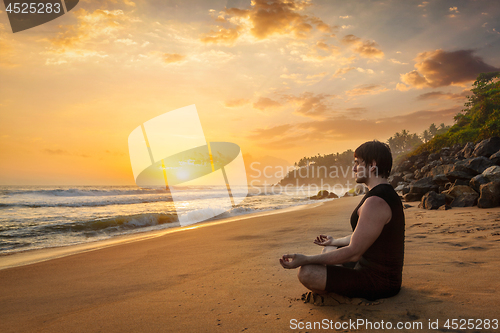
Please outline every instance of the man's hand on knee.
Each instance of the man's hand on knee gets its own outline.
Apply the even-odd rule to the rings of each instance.
[[[322,246],[328,246],[333,245],[334,238],[331,236],[323,235],[319,235],[314,241],[315,244]]]
[[[307,256],[300,254],[284,254],[283,257],[279,259],[280,264],[286,269],[291,269],[299,267],[303,265],[307,264]]]

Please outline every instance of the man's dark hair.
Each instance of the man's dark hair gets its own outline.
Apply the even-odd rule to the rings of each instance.
[[[368,167],[375,160],[378,171],[378,175],[384,178],[388,178],[390,174],[392,166],[392,156],[390,148],[387,144],[381,142],[376,140],[372,140],[364,143],[357,148],[354,153],[354,157],[358,158],[364,161]]]

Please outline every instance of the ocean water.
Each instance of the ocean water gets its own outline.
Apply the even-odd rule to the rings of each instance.
[[[0,186],[0,254],[5,254],[28,250],[72,245],[106,239],[125,234],[180,227],[176,214],[176,209],[171,199],[171,195],[164,189],[146,189],[135,186]],[[279,188],[273,187],[249,187],[248,196],[238,205],[212,219],[218,219],[258,212],[262,212],[313,203],[307,198],[317,193],[318,188],[296,187]],[[199,214],[213,215],[212,210],[218,212],[217,198],[227,194],[226,187],[197,187],[184,189],[187,202],[177,203],[177,213],[182,214],[195,211]]]

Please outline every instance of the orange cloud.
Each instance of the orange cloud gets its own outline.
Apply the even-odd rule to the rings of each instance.
[[[316,45],[317,48],[325,51],[330,51],[330,48],[328,44],[327,44],[323,41],[318,41]]]
[[[366,58],[383,58],[385,53],[378,48],[378,44],[373,41],[365,40],[363,41],[358,37],[351,34],[344,36],[341,43],[351,46],[352,50],[357,53]]]
[[[288,101],[294,102],[300,106],[295,111],[295,113],[303,116],[315,118],[324,116],[324,114],[331,110],[329,105],[327,104],[327,100],[333,96],[326,94],[321,94],[315,95],[311,92],[306,92],[299,96],[287,96]]]
[[[344,67],[346,68],[341,68],[336,71],[332,76],[332,78],[335,78],[343,75],[352,70],[354,70],[357,68],[355,67]]]
[[[498,71],[499,69],[484,62],[481,57],[473,56],[474,50],[462,50],[449,52],[438,49],[438,50],[420,53],[416,58],[415,70],[405,74],[401,74],[401,81],[408,85],[416,88],[433,87],[433,88],[452,85],[459,85],[475,80],[479,73],[486,72]]]
[[[326,52],[330,55],[331,54],[338,54],[339,52],[339,47],[332,45],[328,44],[323,40],[321,40],[316,43],[314,51],[316,54],[317,50],[320,50]],[[327,57],[321,56],[316,56],[321,58],[325,58]]]
[[[217,31],[211,30],[209,34],[204,34],[200,40],[205,43],[219,43],[231,45],[235,42],[239,35],[238,31],[240,30],[240,27],[226,29],[222,27],[218,27]]]
[[[302,116],[314,118],[322,118],[330,112],[332,111],[330,105],[328,104],[328,100],[335,97],[335,95],[323,94],[315,94],[311,92],[306,92],[298,96],[290,95],[283,95],[280,97],[281,103],[266,97],[261,97],[257,102],[253,104],[253,107],[262,110],[269,108],[273,108],[280,107],[289,103],[297,104],[297,109],[295,109],[294,113]]]
[[[397,83],[396,88],[394,89],[401,91],[407,91],[411,89],[410,87],[406,86],[406,85],[401,83]]]
[[[263,110],[271,108],[276,108],[281,106],[282,105],[278,102],[266,97],[260,97],[260,99],[255,103],[253,105],[254,108],[258,109],[263,111]]]
[[[169,53],[164,53],[163,56],[163,61],[168,64],[176,62],[179,62],[185,59],[185,57],[187,56],[174,53],[173,54]]]
[[[243,30],[243,25],[249,25],[249,34],[258,39],[264,39],[274,35],[286,35],[291,34],[296,38],[307,38],[315,27],[319,32],[331,33],[332,29],[330,26],[317,17],[299,13],[311,4],[307,1],[293,0],[252,0],[250,9],[226,8],[216,20],[220,22],[230,22],[236,25],[232,28],[228,28],[218,27],[219,31],[212,31],[201,38],[201,41],[207,43],[221,43],[232,44],[235,40],[241,36],[240,30]]]
[[[390,90],[379,85],[373,84],[365,84],[367,85],[362,85],[358,86],[355,88],[348,91],[346,91],[346,94],[350,96],[355,96],[369,94],[378,94]]]
[[[82,8],[73,12],[77,19],[77,24],[66,26],[58,26],[63,31],[58,34],[58,36],[49,40],[53,46],[59,48],[58,53],[62,53],[67,49],[76,47],[78,45],[97,37],[114,35],[112,34],[123,28],[121,22],[128,21],[129,19],[122,10],[106,10],[98,9],[91,13]]]
[[[445,93],[441,91],[431,92],[419,95],[416,99],[419,100],[440,99],[443,99],[452,100],[456,99],[460,100],[461,99],[465,99],[470,92],[469,90],[464,90],[463,92],[459,94],[451,93]]]

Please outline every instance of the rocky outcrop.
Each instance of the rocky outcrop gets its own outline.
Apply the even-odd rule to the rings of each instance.
[[[463,159],[471,157],[474,150],[475,146],[472,142],[468,142],[457,154],[457,158],[459,159]]]
[[[330,198],[338,198],[338,197],[335,193],[327,191],[328,190],[322,190],[318,192],[317,195],[310,197],[310,199],[315,200],[325,199]]]
[[[498,151],[498,152],[490,156],[490,159],[492,163],[496,165],[500,165],[500,151]]]
[[[403,196],[405,201],[421,201],[420,206],[427,209],[448,209],[452,207],[468,207],[476,205],[480,207],[493,207],[500,206],[500,199],[496,196],[500,194],[500,137],[493,137],[474,144],[470,142],[462,146],[458,145],[442,148],[440,152],[430,154],[426,152],[419,155],[412,156],[395,167],[389,181],[399,194]],[[443,198],[440,194],[444,195],[446,204],[436,205],[443,202]]]
[[[484,171],[482,174],[482,176],[489,180],[491,182],[499,182],[500,180],[500,166],[492,166]]]
[[[454,199],[451,203],[451,207],[471,207],[477,204],[477,201],[479,197],[478,193],[470,187],[465,185],[456,185],[448,190],[441,193],[441,194],[448,195]]]
[[[446,195],[441,193],[442,194],[439,194],[433,191],[430,191],[423,196],[420,205],[419,203],[419,208],[429,209],[429,210],[433,209],[437,209],[442,206],[446,204]]]
[[[491,160],[483,156],[479,156],[481,157],[478,157],[466,160],[467,162],[463,163],[463,166],[471,172],[475,173],[476,175],[482,173],[487,169],[492,166],[496,164],[491,161]]]
[[[478,202],[478,208],[491,208],[496,207],[500,205],[500,182],[490,182],[480,186],[480,196]]]
[[[432,177],[427,177],[419,180],[409,185],[409,193],[404,196],[405,201],[413,201],[420,200],[424,195],[430,191],[438,192],[439,186],[433,182]]]
[[[472,178],[469,183],[469,186],[473,189],[478,193],[480,193],[480,186],[489,182],[488,179],[481,174]]]
[[[482,156],[489,158],[490,156],[494,154],[500,150],[500,137],[493,137],[482,141],[476,145],[474,150],[472,154],[477,157]]]
[[[402,183],[404,179],[403,180],[404,174],[402,173],[396,173],[398,174],[393,174],[388,177],[388,181],[395,189],[401,181]]]

